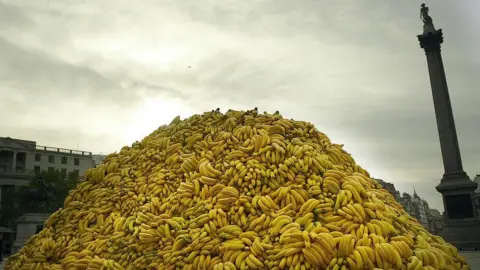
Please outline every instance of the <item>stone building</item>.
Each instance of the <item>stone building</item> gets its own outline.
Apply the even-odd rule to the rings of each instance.
[[[428,230],[431,232],[435,234],[439,234],[443,229],[444,222],[444,218],[443,216],[438,210],[434,209],[430,209],[429,213],[428,214],[428,225],[429,223]]]
[[[31,141],[9,138],[11,137],[0,137],[0,203],[2,192],[7,192],[9,187],[27,185],[34,176],[36,172],[60,170],[66,173],[76,173],[81,177],[87,169],[95,166],[91,152],[73,150],[37,145],[35,141]]]
[[[477,189],[475,190],[475,194],[473,200],[474,198],[475,206],[475,210],[477,211],[479,218],[480,216],[480,174],[477,174],[473,181],[477,183]]]
[[[96,166],[102,163],[103,161],[107,156],[107,155],[98,154],[96,155],[92,155],[93,161],[94,161],[94,165]]]
[[[428,229],[429,227],[429,223],[428,216],[430,209],[427,202],[419,197],[416,192],[415,190],[413,196],[411,196],[407,193],[403,193],[402,199],[402,203],[404,206],[404,208],[407,204],[409,209],[407,211],[410,215],[416,218],[422,225],[423,226]]]
[[[480,193],[480,173],[478,174],[476,174],[476,176],[473,181],[477,183],[477,189],[475,191],[476,193]]]
[[[396,190],[394,184],[386,182],[380,179],[374,179],[381,184],[383,188],[390,192],[395,198],[404,208],[407,213],[418,220],[422,226],[423,226],[431,232],[437,233],[442,230],[443,226],[443,216],[439,211],[434,209],[430,209],[428,204],[426,201],[419,197],[415,190],[413,195],[404,192],[400,197],[400,192]]]
[[[388,191],[394,196],[397,201],[399,201],[401,197],[400,196],[400,192],[396,190],[394,184],[386,182],[381,179],[375,179],[374,177],[374,181],[375,180],[382,185],[382,187]]]

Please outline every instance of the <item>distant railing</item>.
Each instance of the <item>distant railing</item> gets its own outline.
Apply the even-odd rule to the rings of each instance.
[[[33,170],[19,169],[13,170],[15,169],[10,169],[0,168],[0,176],[20,177],[30,177],[35,175],[35,171]]]
[[[88,156],[92,156],[92,152],[84,151],[72,150],[68,149],[64,149],[60,148],[52,147],[37,145],[36,148],[36,150],[47,151],[52,152],[65,153],[79,155]]]

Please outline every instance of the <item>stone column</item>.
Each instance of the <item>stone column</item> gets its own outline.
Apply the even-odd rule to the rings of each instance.
[[[452,110],[441,53],[440,43],[443,43],[443,34],[441,29],[434,32],[430,32],[419,36],[420,46],[424,49],[427,59],[429,73],[436,118],[444,167],[445,173],[447,175],[457,174],[466,175],[463,168]]]
[[[444,236],[446,240],[456,245],[460,248],[465,247],[473,247],[480,248],[480,226],[476,211],[474,211],[473,196],[474,191],[478,185],[470,179],[463,169],[456,129],[453,114],[447,83],[444,66],[441,53],[441,45],[443,42],[443,34],[441,29],[431,29],[417,36],[420,43],[420,47],[424,49],[426,55],[434,106],[437,125],[444,168],[444,173],[439,185],[435,188],[442,194],[445,210],[445,225]],[[472,238],[472,234],[478,236]]]
[[[15,173],[16,170],[16,163],[17,151],[13,151],[13,156],[12,169]]]

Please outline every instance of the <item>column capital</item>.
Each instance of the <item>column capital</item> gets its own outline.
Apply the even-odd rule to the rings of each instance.
[[[420,44],[420,47],[424,49],[426,53],[431,52],[439,52],[444,39],[442,29],[439,29],[434,31],[425,33],[417,36],[418,39]]]

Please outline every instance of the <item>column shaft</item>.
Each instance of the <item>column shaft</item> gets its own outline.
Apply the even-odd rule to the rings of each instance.
[[[434,50],[426,53],[430,78],[437,125],[445,173],[448,174],[463,173],[463,168],[457,135],[448,88],[441,54],[440,50]]]

